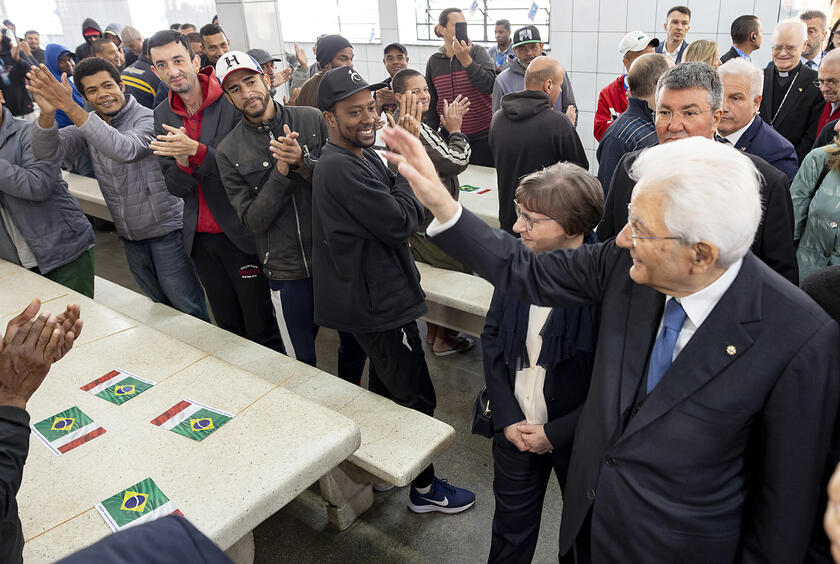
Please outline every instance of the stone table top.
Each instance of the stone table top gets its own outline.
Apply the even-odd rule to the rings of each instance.
[[[103,435],[57,457],[33,434],[18,503],[26,543],[24,553],[25,562],[50,562],[90,544],[111,532],[93,505],[149,476],[196,527],[226,549],[355,451],[360,445],[359,428],[353,421],[290,390],[149,327],[26,270],[0,261],[0,328],[35,296],[42,298],[46,310],[58,313],[69,303],[81,303],[84,330],[75,348],[54,367],[27,406],[33,423],[76,405],[107,431]],[[151,424],[151,420],[186,397],[232,414],[234,418],[200,443]],[[124,404],[118,406],[78,388],[118,367],[157,384]],[[300,363],[288,364],[286,378],[292,378]]]
[[[493,227],[499,228],[499,205],[496,172],[495,168],[473,165],[469,165],[465,171],[458,175],[461,186],[468,185],[479,188],[478,190],[466,191],[462,189],[459,194],[459,200],[464,207],[478,216]]]

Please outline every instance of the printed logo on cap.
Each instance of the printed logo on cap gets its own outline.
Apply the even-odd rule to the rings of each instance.
[[[520,31],[520,41],[531,40],[533,40],[532,31],[530,28],[526,28]]]
[[[350,78],[355,84],[359,84],[363,80],[360,74],[353,69],[352,67],[348,67],[348,73]]]
[[[235,65],[238,65],[239,63],[237,56],[234,54],[232,55],[225,55],[225,56],[224,60],[227,65],[227,70],[228,70]]]

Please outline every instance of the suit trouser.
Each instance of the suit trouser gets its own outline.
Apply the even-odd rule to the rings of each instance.
[[[279,330],[288,356],[312,366],[316,366],[315,340],[320,326],[314,323],[314,295],[312,277],[294,280],[269,280],[272,301]],[[367,355],[351,333],[339,331],[338,368],[338,375],[341,379],[356,384],[360,384]]]
[[[491,547],[488,562],[499,563],[531,563],[537,545],[544,497],[550,475],[553,469],[562,489],[565,485],[572,445],[542,455],[519,451],[500,431],[495,434],[493,444],[494,477],[493,488],[496,505],[492,525]]]
[[[216,322],[219,327],[279,352],[284,352],[283,344],[273,312],[268,281],[263,274],[258,258],[243,252],[223,233],[195,233],[191,255],[208,298],[209,303]]]
[[[370,359],[369,376],[369,390],[393,401],[398,404],[432,416],[436,405],[435,390],[429,374],[416,320],[401,327],[379,332],[353,334]],[[432,483],[434,476],[434,467],[430,464],[411,484],[416,487],[425,487]]]

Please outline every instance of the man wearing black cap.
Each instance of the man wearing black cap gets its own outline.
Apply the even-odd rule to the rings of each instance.
[[[270,81],[270,94],[272,98],[275,96],[277,88],[289,80],[292,72],[289,68],[277,71],[274,62],[283,62],[283,58],[274,57],[265,50],[255,48],[247,51],[248,55],[258,62],[264,74]]]
[[[327,71],[341,66],[352,66],[354,54],[352,46],[348,40],[340,35],[327,35],[320,38],[316,45],[316,60],[320,71],[304,83],[294,105],[317,107],[317,98],[318,86],[322,78]]]
[[[312,107],[285,107],[272,99],[269,92],[269,80],[258,60],[240,51],[230,51],[217,61],[216,74],[228,99],[244,116],[217,147],[216,159],[227,196],[243,224],[256,235],[256,242],[264,273],[268,279],[277,322],[288,356],[314,366],[316,362],[315,343],[318,327],[314,322],[314,307],[311,263],[312,233],[312,173],[329,133],[320,112]],[[364,368],[365,355],[351,334],[340,333],[338,376],[358,385]]]
[[[406,47],[399,43],[392,43],[385,47],[384,52],[384,56],[382,61],[389,75],[383,82],[385,86],[374,93],[376,101],[379,115],[384,111],[391,113],[397,109],[399,105],[391,86],[391,82],[395,74],[401,70],[407,68],[409,59]]]
[[[371,148],[375,141],[376,105],[371,92],[384,86],[380,84],[369,85],[352,67],[326,71],[318,87],[317,102],[329,129],[329,141],[322,152],[313,178],[313,277],[315,285],[315,320],[318,324],[352,333],[370,358],[369,389],[402,405],[432,416],[436,405],[435,391],[428,371],[416,320],[427,312],[425,297],[408,243],[410,236],[417,231],[424,218],[424,208],[414,197],[406,181],[393,175]],[[475,497],[472,492],[451,485],[435,477],[433,465],[429,465],[412,481],[409,508],[416,512],[457,513],[473,506]]]
[[[501,108],[501,100],[504,95],[525,90],[525,72],[532,60],[539,56],[543,55],[543,45],[538,29],[534,26],[530,25],[516,30],[513,37],[513,55],[508,56],[507,67],[497,76],[492,96],[493,114]],[[566,114],[575,125],[577,108],[571,84],[568,75],[564,73],[561,95],[554,104],[554,108]]]

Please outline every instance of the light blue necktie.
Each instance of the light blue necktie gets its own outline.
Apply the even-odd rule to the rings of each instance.
[[[648,394],[654,389],[672,363],[673,355],[677,339],[687,315],[681,305],[675,298],[669,298],[665,308],[662,328],[654,344],[650,357],[646,389]]]

